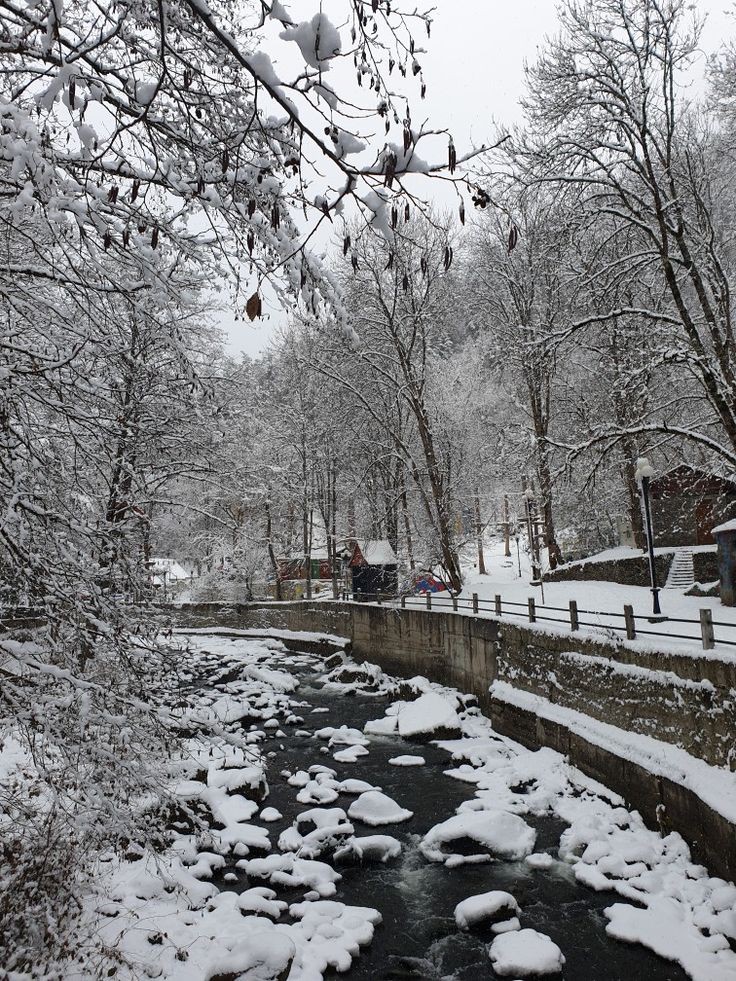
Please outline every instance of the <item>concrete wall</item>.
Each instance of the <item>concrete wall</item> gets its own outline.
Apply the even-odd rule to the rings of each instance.
[[[656,776],[573,732],[490,696],[489,685],[497,679],[629,732],[642,733],[680,747],[711,764],[736,768],[736,662],[712,653],[685,655],[636,649],[615,640],[596,640],[565,633],[554,634],[510,621],[423,610],[404,610],[367,604],[304,602],[220,607],[210,604],[181,608],[173,613],[175,625],[294,630],[341,635],[350,638],[355,659],[375,662],[389,672],[405,677],[419,674],[476,695],[498,731],[530,747],[550,746],[569,756],[572,763],[623,796],[652,827],[658,827],[657,805],[665,805],[667,819],[711,868],[730,878],[736,877],[736,839],[731,825],[687,788]]]

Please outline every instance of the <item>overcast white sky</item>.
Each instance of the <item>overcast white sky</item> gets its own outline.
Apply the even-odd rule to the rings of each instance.
[[[419,123],[425,114],[436,128],[450,128],[459,153],[490,140],[495,124],[505,127],[520,121],[518,102],[524,87],[523,62],[533,60],[546,35],[554,34],[557,20],[555,0],[435,0],[431,40],[417,38],[417,44],[427,44],[427,52],[420,57],[428,93],[423,103],[413,102],[414,123]],[[264,350],[283,315],[273,310],[268,319],[252,324],[227,317],[219,318],[226,332],[230,353],[242,352],[254,356]],[[731,0],[697,0],[692,7],[707,17],[702,43],[704,53],[713,53],[725,39],[736,36],[736,19],[726,14],[735,8]],[[317,0],[286,0],[292,16],[306,19],[319,9]],[[425,198],[432,194],[431,182],[427,183]]]

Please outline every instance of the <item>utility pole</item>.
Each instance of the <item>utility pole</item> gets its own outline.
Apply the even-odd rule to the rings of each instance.
[[[510,540],[510,518],[508,494],[504,494],[504,518],[503,522],[504,536],[504,553],[505,557],[511,557]]]

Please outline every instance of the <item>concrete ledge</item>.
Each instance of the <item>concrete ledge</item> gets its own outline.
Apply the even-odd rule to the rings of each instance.
[[[603,724],[597,724],[570,710],[562,710],[542,699],[536,699],[537,704],[521,704],[526,693],[504,697],[502,684],[492,691],[490,714],[495,730],[531,749],[549,747],[566,756],[571,764],[620,795],[630,808],[638,810],[648,827],[667,833],[674,829],[687,841],[695,860],[707,865],[710,871],[732,881],[736,880],[736,838],[733,820],[736,816],[736,782],[728,771],[715,769],[682,751],[647,737],[637,737]]]

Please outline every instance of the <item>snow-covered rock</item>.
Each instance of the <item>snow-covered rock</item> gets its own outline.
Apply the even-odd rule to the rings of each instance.
[[[208,968],[204,977],[204,981],[225,975],[233,977],[245,976],[251,981],[279,981],[287,975],[296,951],[295,943],[287,936],[273,929],[257,934],[251,934],[245,939],[236,943],[229,953],[220,958]]]
[[[401,843],[395,838],[385,835],[372,835],[361,837],[353,837],[348,840],[345,845],[335,851],[334,856],[336,861],[375,861],[384,863],[391,859],[398,857],[401,852]]]
[[[339,782],[335,785],[335,789],[341,794],[352,795],[356,796],[369,791],[380,791],[382,787],[374,786],[363,780],[353,778],[349,778]]]
[[[495,857],[511,860],[524,859],[533,849],[537,833],[518,815],[499,810],[485,810],[460,813],[430,829],[419,846],[426,859],[435,862],[443,862],[449,866],[485,860]]]
[[[382,718],[366,722],[364,726],[364,733],[375,735],[392,735],[398,730],[398,715],[387,715]]]
[[[377,826],[402,822],[413,817],[413,812],[403,808],[391,798],[379,791],[369,791],[360,795],[350,806],[348,810],[348,816],[352,819],[358,820],[371,826]]]
[[[565,962],[562,951],[548,936],[530,928],[502,934],[496,937],[490,947],[489,954],[495,972],[499,977],[531,978],[560,975]]]
[[[356,745],[367,746],[369,741],[360,730],[344,725],[337,729],[333,729],[329,739],[328,745],[332,748],[336,745],[352,746]],[[321,730],[316,733],[321,738],[325,738],[319,734],[328,730]]]
[[[424,765],[426,761],[424,757],[416,755],[405,754],[407,755],[399,755],[388,760],[389,764],[397,766],[419,766]]]
[[[368,755],[368,750],[362,745],[349,745],[333,754],[333,759],[342,763],[355,763],[363,756]]]
[[[459,928],[467,931],[478,924],[499,921],[508,921],[515,917],[520,911],[518,903],[510,893],[503,891],[496,890],[469,897],[458,904],[455,909],[455,920]]]
[[[438,693],[428,692],[401,708],[398,717],[398,731],[401,738],[416,739],[429,736],[444,738],[460,733],[461,725],[454,705]]]
[[[283,815],[276,808],[268,806],[262,809],[259,815],[259,819],[268,823],[278,821]]]

